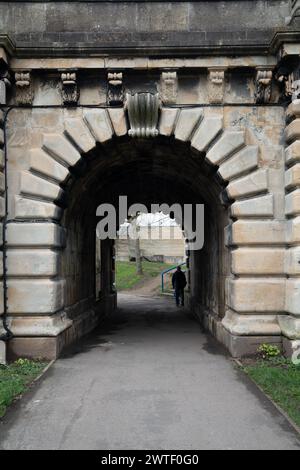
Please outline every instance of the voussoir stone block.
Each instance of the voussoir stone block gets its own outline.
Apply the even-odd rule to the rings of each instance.
[[[245,137],[244,132],[240,131],[225,131],[221,138],[214,144],[207,154],[206,158],[213,164],[218,165],[220,164],[220,162],[231,155],[244,145]]]
[[[20,191],[22,194],[38,196],[42,198],[47,198],[53,200],[59,199],[63,192],[61,188],[58,185],[30,173],[30,172],[25,171],[21,173],[20,186]]]
[[[122,136],[126,135],[128,130],[127,125],[125,113],[123,109],[119,108],[109,108],[108,110],[109,116],[113,126],[115,134],[118,136]]]
[[[276,245],[285,243],[285,222],[281,221],[268,221],[246,220],[237,220],[231,226],[231,243],[239,245],[269,244]]]
[[[82,118],[71,118],[65,120],[65,132],[82,152],[87,152],[94,148],[96,144],[94,139],[91,134],[88,128],[84,122]]]
[[[222,324],[226,330],[235,335],[281,335],[281,329],[278,323],[277,319],[277,315],[255,315],[251,314],[247,315],[243,314],[241,315],[234,312],[228,310],[222,320]]]
[[[258,146],[254,145],[250,145],[252,146],[247,146],[241,150],[228,160],[221,164],[218,170],[221,177],[225,180],[229,180],[242,174],[250,171],[258,166],[258,161],[259,151]]]
[[[300,138],[300,119],[297,118],[288,125],[285,130],[285,137],[287,142],[291,142]]]
[[[68,177],[69,173],[68,169],[55,160],[50,156],[44,150],[40,149],[30,149],[30,168],[38,172],[59,182],[62,182]]]
[[[286,280],[286,306],[285,310],[290,313],[300,317],[300,279],[298,278],[291,278]]]
[[[32,246],[37,247],[63,247],[65,243],[65,230],[57,224],[49,223],[30,223],[27,222],[23,223],[11,223],[7,224],[7,242],[9,247],[28,247]]]
[[[285,250],[285,273],[291,275],[300,275],[300,246],[296,246]]]
[[[298,99],[294,100],[293,100],[291,104],[288,107],[286,112],[286,116],[288,120],[292,119],[296,117],[300,117],[300,100]]]
[[[231,258],[232,256],[232,271],[234,274],[265,275],[277,275],[285,273],[285,249],[272,247],[273,248],[242,248],[232,251]]]
[[[65,280],[38,279],[8,279],[8,307],[10,314],[34,314],[53,313],[61,309],[64,304],[64,290]],[[3,291],[1,287],[1,296]]]
[[[295,165],[285,172],[285,187],[288,189],[294,188],[295,187],[300,186],[300,163],[295,164]]]
[[[69,166],[73,166],[80,160],[81,156],[77,149],[68,141],[66,137],[59,134],[45,134],[43,141],[43,149],[51,155],[63,162]]]
[[[285,311],[285,279],[277,278],[251,278],[229,279],[229,307],[238,312],[281,312]]]
[[[273,216],[274,210],[274,206],[273,195],[268,195],[234,202],[231,207],[231,213],[232,217],[269,217]]]
[[[173,134],[174,129],[177,118],[180,111],[179,109],[173,108],[162,108],[160,115],[159,127],[159,131],[160,135],[169,136]]]
[[[9,277],[14,276],[55,276],[58,272],[58,253],[49,249],[20,249],[16,250],[8,250],[7,255],[7,272]]]
[[[290,165],[297,162],[300,162],[300,140],[296,140],[296,141],[289,145],[285,150],[285,160],[288,165]]]
[[[202,152],[206,150],[210,144],[217,136],[221,131],[223,127],[223,119],[218,116],[212,116],[210,117],[205,117],[200,124],[193,137],[191,142],[191,146],[197,150]]]
[[[196,125],[197,125],[203,114],[203,110],[199,108],[193,108],[189,109],[184,109],[180,110],[180,113],[176,125],[174,134],[176,139],[183,141],[187,141],[190,140],[192,134]]]
[[[29,219],[33,218],[40,219],[59,219],[62,214],[62,209],[55,205],[55,204],[42,201],[25,198],[19,196],[15,196],[15,214],[16,218],[20,218]]]
[[[285,212],[287,216],[299,215],[300,213],[300,189],[297,189],[286,195],[285,200]]]
[[[230,182],[226,189],[227,193],[231,199],[237,199],[241,197],[250,196],[254,195],[258,193],[265,192],[268,190],[268,170],[264,170],[260,169],[246,176],[240,178],[236,180]]]
[[[287,222],[286,239],[287,243],[292,244],[300,243],[300,217],[298,216],[293,219],[288,221]]]
[[[106,109],[91,109],[84,112],[84,119],[94,137],[98,142],[103,143],[111,139],[113,134],[113,131],[110,120],[107,113]]]

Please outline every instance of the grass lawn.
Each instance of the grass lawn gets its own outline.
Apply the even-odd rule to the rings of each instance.
[[[260,360],[249,365],[244,366],[245,371],[265,392],[268,395],[279,405],[298,426],[300,426],[300,364],[295,365],[289,360],[278,358],[274,359],[264,360]]]
[[[173,266],[165,263],[144,261],[142,263],[143,271],[143,275],[136,275],[136,266],[135,262],[116,261],[116,286],[118,291],[126,290],[135,288],[139,284],[146,280],[156,276],[160,274],[164,270],[172,267]]]
[[[9,365],[0,365],[0,418],[4,415],[7,407],[11,404],[14,398],[24,392],[28,386],[41,372],[47,364],[46,362],[34,361],[26,359],[18,359],[17,361]]]

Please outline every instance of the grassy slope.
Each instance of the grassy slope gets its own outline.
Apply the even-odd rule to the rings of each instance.
[[[149,279],[158,275],[165,269],[172,267],[173,266],[164,263],[143,261],[142,265],[144,274],[141,276],[136,274],[136,267],[135,262],[130,262],[116,261],[116,286],[118,291],[126,290],[131,289],[138,286],[138,284]]]
[[[46,362],[30,361],[26,359],[19,359],[19,360],[9,365],[0,365],[0,418],[4,415],[7,407],[11,404],[14,398],[24,392],[29,384],[38,376],[46,365]]]
[[[256,364],[245,367],[245,371],[253,380],[259,384],[262,388],[276,403],[282,407],[293,421],[300,427],[300,365],[294,365],[289,361],[282,359],[274,359],[269,361],[258,361]]]

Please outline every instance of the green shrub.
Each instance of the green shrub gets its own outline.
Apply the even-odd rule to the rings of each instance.
[[[278,346],[265,343],[263,343],[258,347],[257,351],[259,355],[262,359],[270,359],[275,358],[280,356],[281,354],[280,348]]]

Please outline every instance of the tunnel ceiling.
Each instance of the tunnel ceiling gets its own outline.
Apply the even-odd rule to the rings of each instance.
[[[73,171],[73,176],[67,184],[68,212],[81,211],[95,213],[97,206],[102,203],[111,203],[117,207],[119,195],[128,195],[128,206],[134,203],[141,203],[146,205],[149,211],[151,203],[166,203],[170,205],[174,203],[205,203],[211,206],[219,205],[219,195],[223,188],[217,177],[217,168],[210,165],[205,161],[204,156],[193,154],[189,146],[174,140],[160,137],[156,139],[147,140],[139,139],[135,140],[127,138],[115,140],[107,145],[98,147],[84,157],[77,167]]]

